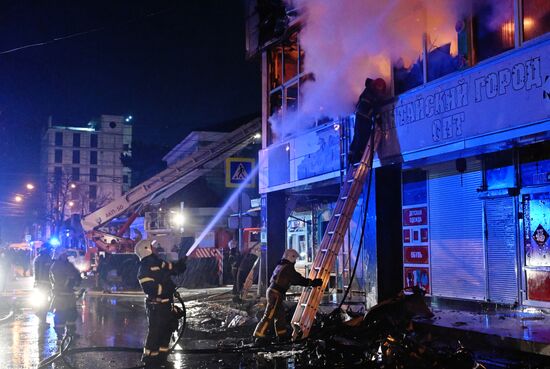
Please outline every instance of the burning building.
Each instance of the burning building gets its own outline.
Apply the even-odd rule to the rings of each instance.
[[[542,0],[416,1],[307,1],[248,0],[247,43],[249,56],[262,59],[263,116],[260,188],[262,195],[262,240],[268,265],[272,268],[285,248],[294,248],[302,255],[297,267],[308,273],[326,227],[332,215],[347,164],[345,159],[353,133],[355,104],[367,77],[384,77],[388,86],[388,99],[380,111],[383,138],[374,161],[370,195],[363,190],[332,274],[329,290],[339,292],[351,283],[355,299],[369,307],[404,287],[420,286],[435,298],[550,307],[550,246],[549,242],[550,222],[550,4]],[[349,275],[358,257],[359,268],[353,282]],[[362,230],[362,216],[367,220]]]

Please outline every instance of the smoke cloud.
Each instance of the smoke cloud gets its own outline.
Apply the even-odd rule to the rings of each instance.
[[[301,93],[302,99],[300,109],[285,116],[284,121],[274,115],[270,119],[273,131],[278,139],[312,126],[315,120],[324,117],[336,117],[352,113],[357,99],[363,88],[365,79],[370,78],[382,77],[389,83],[392,63],[398,63],[407,66],[417,61],[421,54],[423,33],[428,34],[428,41],[432,48],[451,43],[451,53],[457,52],[455,23],[472,12],[472,3],[464,0],[294,0],[293,5],[303,17],[304,26],[300,34],[300,43],[305,53],[305,71],[313,73],[315,80],[304,83]]]

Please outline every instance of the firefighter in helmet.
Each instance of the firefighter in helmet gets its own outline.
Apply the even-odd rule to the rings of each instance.
[[[77,297],[74,288],[80,285],[81,279],[80,272],[68,259],[67,250],[63,247],[57,247],[54,252],[54,261],[50,268],[49,273],[53,297],[51,304],[51,310],[55,313],[54,318],[54,329],[57,335],[58,342],[65,334],[73,337],[76,333],[77,310],[76,305]]]
[[[309,279],[304,277],[295,270],[295,264],[299,256],[298,252],[293,249],[287,249],[284,253],[282,258],[277,265],[270,280],[270,285],[266,291],[267,305],[263,317],[255,328],[254,335],[256,342],[261,342],[265,341],[268,328],[274,322],[275,333],[278,338],[286,339],[287,333],[287,328],[283,303],[286,292],[291,285],[318,287],[322,286],[322,279]]]
[[[386,88],[386,84],[384,80],[380,78],[375,79],[367,78],[365,82],[365,87],[358,100],[356,106],[355,117],[354,136],[349,148],[348,159],[348,164],[353,164],[360,161],[366,146],[374,129],[374,121],[378,113],[378,107],[382,101]]]
[[[186,266],[186,257],[174,263],[161,260],[153,251],[154,248],[150,240],[140,240],[135,247],[135,252],[140,260],[138,275],[139,282],[146,296],[146,310],[148,322],[148,331],[141,361],[148,367],[155,368],[168,365],[169,344],[172,333],[177,327],[177,310],[173,305],[173,299],[176,287],[170,276],[184,273]]]

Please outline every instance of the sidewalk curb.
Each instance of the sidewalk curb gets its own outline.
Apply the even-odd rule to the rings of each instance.
[[[463,343],[467,343],[468,348],[474,345],[492,349],[505,350],[512,350],[519,353],[532,354],[544,356],[550,356],[550,347],[547,342],[539,342],[526,340],[512,337],[502,336],[496,334],[483,332],[456,327],[440,326],[428,321],[414,321],[414,325],[419,329],[432,333],[436,335],[446,337],[446,339],[452,339]]]

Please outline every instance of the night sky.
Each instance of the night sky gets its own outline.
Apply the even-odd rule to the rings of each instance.
[[[0,208],[27,179],[38,178],[40,133],[47,125],[48,115],[56,125],[77,125],[103,114],[133,115],[134,139],[173,147],[193,129],[203,129],[260,111],[260,66],[258,60],[245,61],[244,7],[241,1],[213,0],[145,1],[132,0],[84,1],[41,1],[3,0],[0,6]],[[4,51],[94,29],[99,30],[44,45],[11,52]]]

